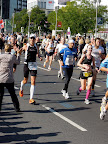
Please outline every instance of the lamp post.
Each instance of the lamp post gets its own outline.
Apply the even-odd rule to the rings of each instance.
[[[28,12],[29,21],[28,28],[28,37],[29,39],[30,31],[30,19],[31,11],[29,9]]]
[[[13,35],[14,29],[13,31],[14,27],[14,17],[15,13],[13,13],[12,18],[13,16],[12,28],[12,33]]]
[[[56,33],[57,27],[57,11],[59,10],[59,6],[55,6],[56,18],[55,31]]]
[[[96,5],[96,19],[95,32],[95,37],[97,37],[97,24],[98,26],[97,20],[98,8],[98,2],[100,5],[101,0],[94,0],[94,1]]]

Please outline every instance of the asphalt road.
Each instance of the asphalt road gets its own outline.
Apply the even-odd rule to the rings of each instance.
[[[69,85],[69,90],[70,99],[65,100],[61,93],[61,89],[63,88],[64,84],[63,80],[57,78],[57,74],[59,67],[57,62],[53,62],[51,71],[48,71],[47,67],[43,69],[43,62],[38,61],[38,73],[36,81],[36,86],[34,98],[36,101],[36,105],[29,105],[30,78],[24,88],[24,95],[21,99],[18,94],[19,93],[20,83],[23,78],[23,56],[21,59],[21,65],[17,66],[17,70],[15,74],[14,73],[15,81],[16,93],[18,97],[20,103],[21,111],[20,113],[15,113],[13,105],[9,94],[6,89],[4,96],[2,110],[0,114],[0,144],[59,144],[108,144],[108,138],[107,134],[108,130],[108,113],[104,121],[99,120],[100,106],[101,100],[105,93],[106,84],[105,86],[106,75],[98,74],[98,76],[95,87],[96,95],[95,97],[90,97],[91,104],[89,105],[84,104],[85,94],[86,96],[86,91],[82,92],[78,97],[76,94],[76,89],[80,86],[80,82],[78,78],[79,76],[80,70],[75,67],[72,78]]]

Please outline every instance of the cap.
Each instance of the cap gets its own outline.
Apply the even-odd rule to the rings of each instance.
[[[75,41],[71,39],[71,40],[68,41],[68,43],[75,43]]]
[[[30,34],[29,38],[30,37],[31,38],[32,37],[36,38],[35,34]]]

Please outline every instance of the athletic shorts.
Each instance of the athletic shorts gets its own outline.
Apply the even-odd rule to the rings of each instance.
[[[27,78],[28,78],[29,74],[29,71],[31,76],[36,76],[37,74],[37,70],[29,70],[28,65],[26,64],[24,64],[24,77]]]
[[[46,55],[49,56],[51,56],[55,53],[53,52],[47,53],[46,51]]]
[[[80,76],[81,79],[86,79],[90,77],[93,77],[93,72],[89,72],[81,71]]]
[[[17,65],[15,64],[13,64],[13,68],[16,69]]]

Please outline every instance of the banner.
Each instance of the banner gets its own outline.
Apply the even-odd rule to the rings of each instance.
[[[3,29],[4,28],[4,24],[3,20],[4,19],[0,20],[0,29]]]

